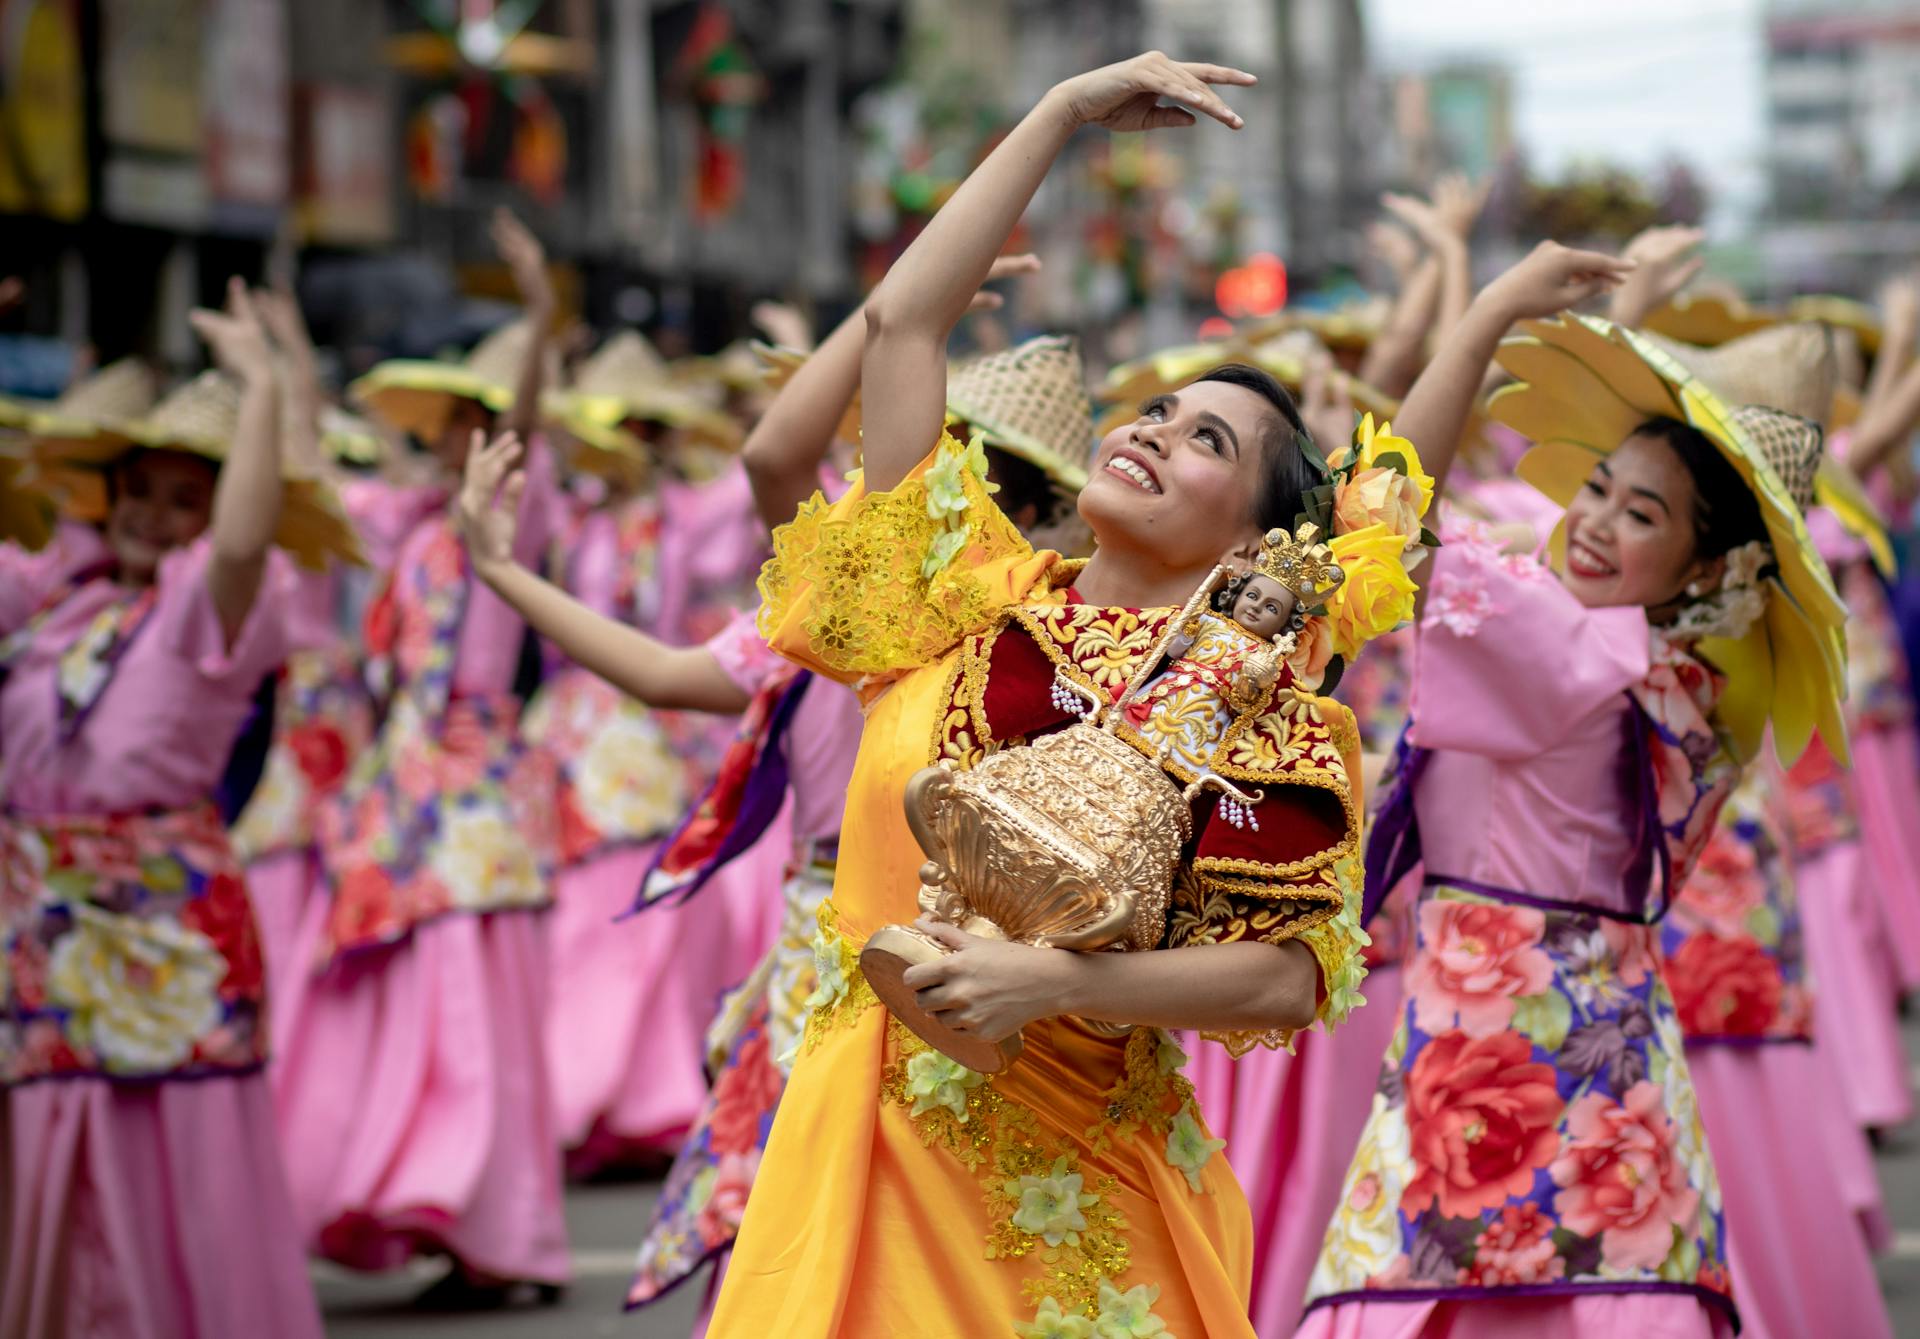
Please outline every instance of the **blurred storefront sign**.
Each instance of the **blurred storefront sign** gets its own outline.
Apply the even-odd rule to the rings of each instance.
[[[108,151],[103,176],[103,208],[110,217],[129,222],[260,235],[271,234],[289,195],[291,131],[285,0],[99,0],[102,133]]]
[[[199,93],[204,39],[203,6],[196,0],[99,0],[101,132],[107,148],[102,180],[103,212],[120,221],[182,228],[197,228],[207,214],[207,195],[199,158],[202,123]]]
[[[286,12],[282,0],[208,0],[204,83],[205,172],[218,223],[227,228],[271,232],[289,195],[291,135]]]
[[[393,168],[391,115],[387,98],[375,89],[329,84],[309,84],[298,90],[297,207],[302,234],[308,241],[328,245],[361,246],[382,245],[392,240],[394,224],[391,190]]]
[[[85,121],[85,82],[76,0],[0,0],[0,211],[37,214],[69,220],[82,216],[88,205]]]

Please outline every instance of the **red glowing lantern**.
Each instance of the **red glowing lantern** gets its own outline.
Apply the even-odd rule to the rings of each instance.
[[[1256,253],[1243,265],[1225,271],[1216,282],[1215,296],[1217,307],[1230,318],[1270,317],[1284,307],[1287,297],[1287,278],[1284,263],[1272,253]]]

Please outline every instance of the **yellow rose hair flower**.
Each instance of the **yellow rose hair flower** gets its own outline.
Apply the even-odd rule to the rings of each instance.
[[[1377,524],[1335,536],[1330,545],[1346,579],[1327,600],[1326,611],[1336,653],[1352,658],[1366,642],[1412,619],[1416,586],[1403,564],[1406,539],[1385,525]]]

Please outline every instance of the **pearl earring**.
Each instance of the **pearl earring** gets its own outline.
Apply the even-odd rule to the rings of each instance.
[[[1709,593],[1709,588],[1704,581],[1697,580],[1687,585],[1686,591],[1689,596],[1698,599]]]

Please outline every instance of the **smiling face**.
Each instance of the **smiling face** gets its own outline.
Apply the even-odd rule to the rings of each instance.
[[[1296,599],[1293,593],[1273,578],[1255,573],[1247,581],[1234,601],[1231,612],[1233,622],[1260,639],[1270,639],[1286,631],[1296,604]]]
[[[115,467],[112,482],[112,504],[105,527],[105,540],[117,563],[122,580],[137,584],[151,583],[165,554],[198,538],[210,523],[218,466],[205,458],[176,451],[146,450],[135,453]]]
[[[1253,515],[1253,504],[1263,480],[1263,455],[1278,411],[1254,391],[1230,383],[1201,381],[1146,402],[1136,420],[1107,434],[1098,447],[1089,481],[1079,496],[1078,509],[1102,546],[1146,551],[1166,568],[1205,570],[1222,551],[1256,541],[1262,532]]]
[[[1635,435],[1597,465],[1566,511],[1567,554],[1561,580],[1588,607],[1637,605],[1659,613],[1684,600],[1687,584],[1710,576],[1720,560],[1699,559],[1696,520],[1698,501],[1694,479],[1675,450],[1659,439]]]

